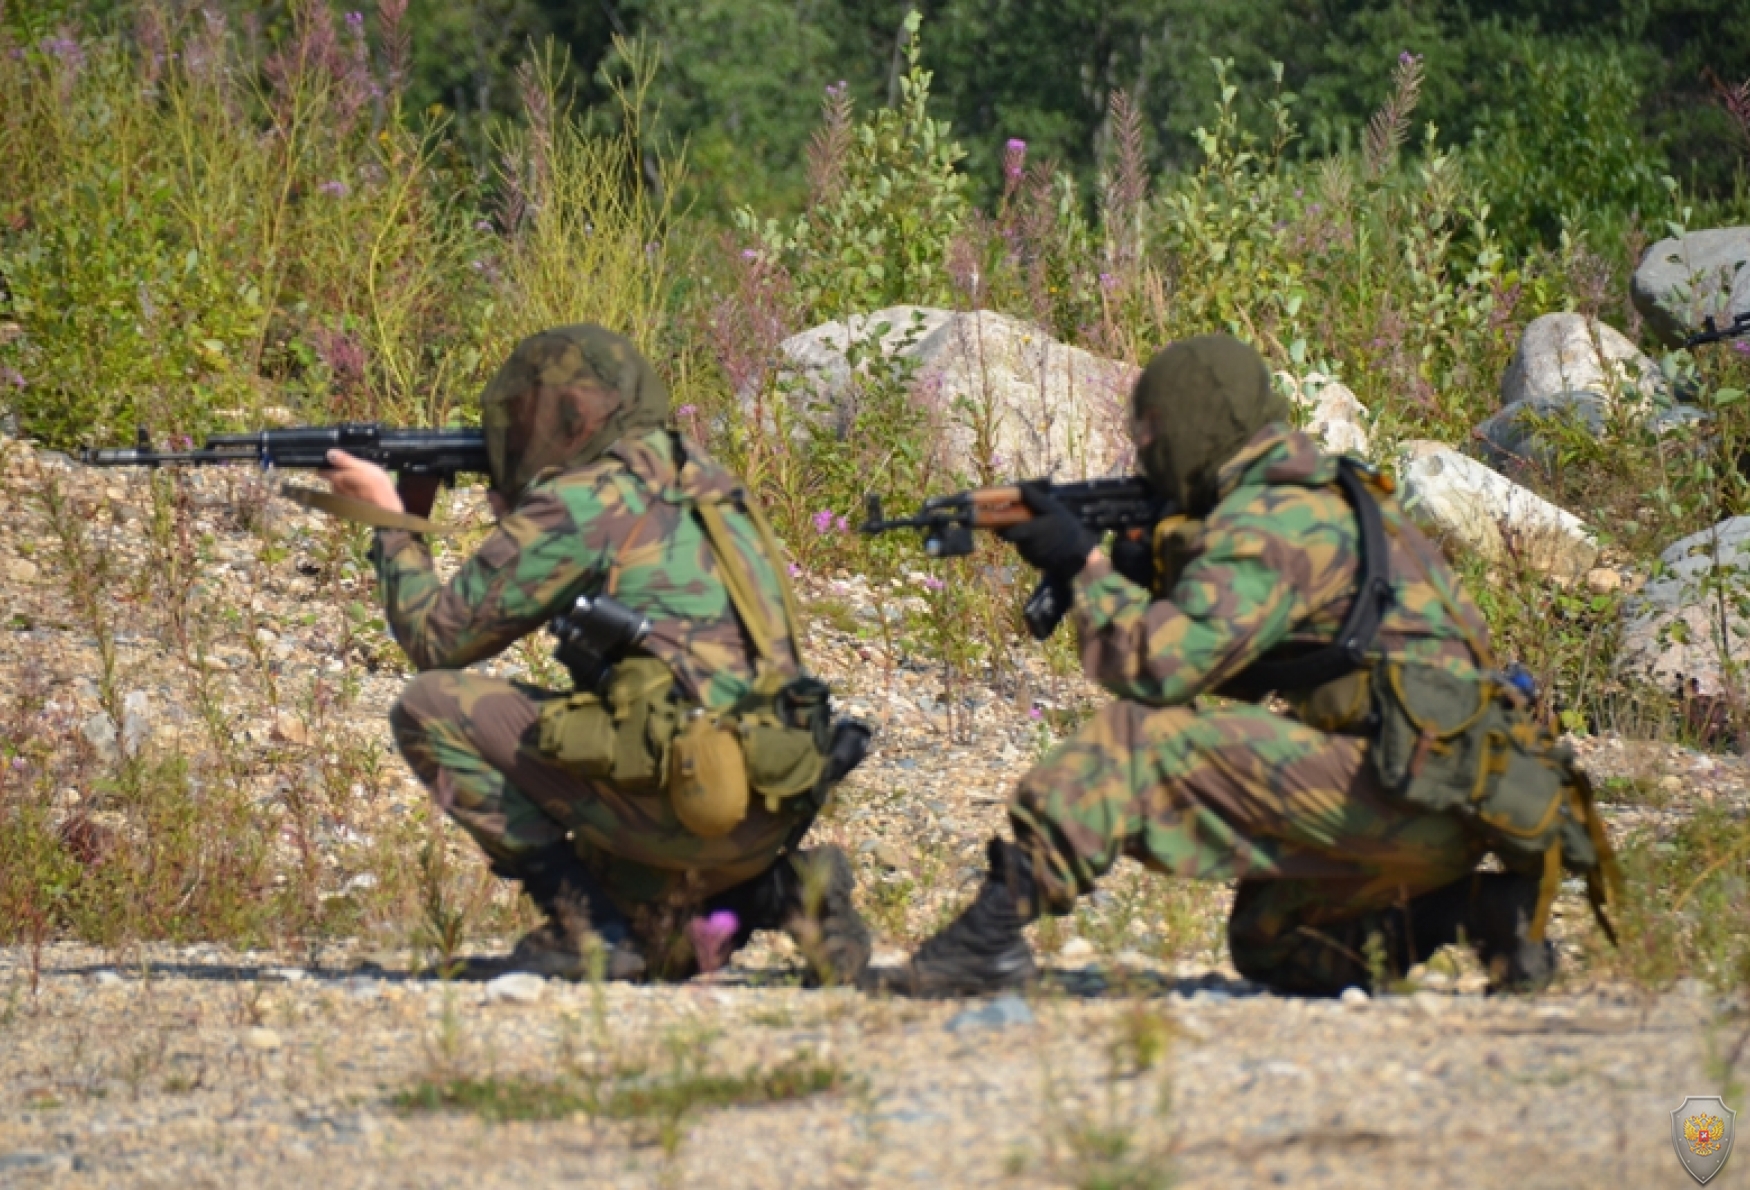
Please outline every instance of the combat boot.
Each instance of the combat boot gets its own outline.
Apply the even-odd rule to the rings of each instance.
[[[1415,958],[1423,961],[1442,946],[1458,942],[1461,932],[1489,973],[1492,985],[1496,990],[1536,991],[1548,986],[1556,973],[1557,955],[1552,942],[1532,943],[1528,937],[1540,890],[1540,881],[1533,876],[1499,872],[1479,872],[1412,899],[1409,903]]]
[[[1496,872],[1478,874],[1478,883],[1466,932],[1489,975],[1494,990],[1533,992],[1543,990],[1555,979],[1559,957],[1551,941],[1532,942],[1528,936],[1539,898],[1541,881],[1535,876]]]
[[[1039,915],[1039,896],[1028,855],[1013,844],[994,838],[988,845],[989,871],[972,904],[945,928],[922,944],[906,966],[870,981],[875,989],[926,998],[974,995],[1021,987],[1032,982],[1039,973],[1022,929]]]
[[[494,871],[518,879],[531,900],[548,920],[519,939],[508,957],[472,961],[464,972],[466,978],[492,978],[500,974],[523,972],[578,982],[596,976],[610,980],[636,979],[645,972],[645,961],[632,940],[629,924],[567,842],[560,842],[509,863],[494,864]]]
[[[707,901],[707,912],[727,911],[735,914],[738,924],[730,951],[741,948],[759,929],[781,929],[792,937],[808,962],[808,986],[854,985],[862,976],[873,948],[870,932],[853,904],[854,878],[850,863],[840,848],[830,845],[798,851],[795,855],[778,860],[764,873]]]

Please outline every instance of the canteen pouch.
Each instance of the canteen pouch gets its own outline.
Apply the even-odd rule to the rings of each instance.
[[[1536,725],[1514,694],[1490,680],[1461,677],[1431,666],[1387,662],[1376,671],[1373,698],[1378,730],[1371,757],[1384,787],[1411,803],[1435,812],[1453,811],[1472,821],[1507,866],[1522,869],[1544,858],[1559,837],[1567,864],[1583,871],[1598,861],[1583,823],[1564,811],[1575,794],[1571,751],[1560,746]]]
[[[741,738],[734,720],[699,709],[690,713],[671,744],[668,788],[672,807],[681,825],[700,838],[717,838],[730,832],[745,818],[749,803],[749,778]]]
[[[626,793],[652,793],[661,787],[672,742],[678,728],[680,710],[673,701],[673,677],[666,664],[656,658],[632,657],[617,663],[604,693],[580,692],[546,702],[541,711],[538,737],[540,752],[568,771],[587,779],[608,781]]]

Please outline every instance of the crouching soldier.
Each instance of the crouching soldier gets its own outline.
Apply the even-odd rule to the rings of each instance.
[[[518,881],[546,918],[506,959],[473,965],[473,974],[524,971],[575,979],[590,974],[683,976],[766,927],[795,935],[818,982],[855,981],[867,962],[870,935],[853,908],[851,870],[839,849],[797,847],[831,785],[859,760],[867,732],[851,723],[832,724],[825,687],[802,672],[795,605],[772,533],[736,479],[684,437],[667,429],[667,389],[628,340],[587,324],[550,330],[523,340],[484,391],[481,412],[497,527],[447,584],[438,578],[424,537],[401,529],[379,529],[373,549],[388,625],[418,671],[390,716],[398,747],[439,805],[479,843],[497,875]],[[552,623],[577,688],[555,693],[464,671]],[[433,492],[336,451],[328,475],[336,491],[388,508],[426,514]],[[699,923],[730,934],[708,940],[709,957],[694,952]]]
[[[1024,490],[1035,519],[1004,532],[1029,564],[1072,585],[1084,670],[1117,697],[1023,778],[1009,808],[1014,839],[989,842],[989,872],[970,907],[879,983],[915,995],[965,994],[1022,984],[1036,973],[1022,929],[1040,913],[1065,914],[1123,854],[1171,876],[1238,881],[1228,934],[1234,965],[1246,977],[1284,992],[1328,995],[1405,969],[1463,934],[1502,987],[1534,988],[1550,980],[1556,959],[1544,930],[1563,869],[1585,875],[1598,914],[1616,871],[1583,774],[1529,713],[1522,693],[1497,673],[1484,617],[1381,479],[1360,463],[1328,456],[1296,430],[1257,353],[1234,338],[1214,334],[1175,344],[1151,360],[1132,393],[1132,431],[1143,475],[1187,515],[1160,524],[1151,543],[1120,543],[1110,560],[1087,529],[1041,490]],[[1285,716],[1258,704],[1274,691],[1293,709]],[[1491,851],[1505,870],[1477,870]],[[1210,692],[1239,701],[1198,706]]]

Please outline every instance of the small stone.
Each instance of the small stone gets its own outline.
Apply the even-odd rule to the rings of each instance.
[[[302,968],[292,967],[276,967],[263,970],[263,978],[269,980],[290,983],[303,982],[309,978],[308,972]]]
[[[546,980],[540,976],[526,972],[514,972],[498,976],[484,985],[484,996],[487,1003],[531,1004],[540,1000],[546,991]]]
[[[895,844],[885,840],[880,840],[870,850],[871,857],[881,866],[892,871],[902,870],[907,866],[905,853]]]
[[[1344,989],[1339,998],[1342,1004],[1351,1008],[1362,1008],[1367,1006],[1371,1000],[1369,993],[1356,985]]]
[[[24,558],[14,558],[7,565],[7,577],[10,582],[21,585],[35,582],[40,574],[40,567],[34,562]]]
[[[1487,990],[1489,982],[1487,975],[1479,973],[1471,973],[1460,977],[1456,983],[1456,990],[1461,994],[1468,995],[1481,994]]]
[[[1443,1014],[1449,1006],[1448,998],[1430,991],[1417,991],[1411,996],[1411,1001],[1418,1012],[1429,1017],[1437,1017]]]
[[[119,986],[125,983],[124,977],[114,970],[106,969],[101,969],[92,973],[90,977],[93,983],[101,987],[108,987]]]
[[[115,725],[106,712],[98,711],[87,717],[81,726],[81,734],[102,760],[113,761],[119,756],[118,737]]]
[[[1588,571],[1585,577],[1585,583],[1589,590],[1596,594],[1609,594],[1620,590],[1623,585],[1622,575],[1617,570],[1607,567],[1599,567]]]
[[[272,727],[272,737],[278,741],[298,745],[308,745],[310,738],[308,729],[303,721],[295,716],[283,714],[276,717]]]
[[[1025,1025],[1033,1023],[1034,1015],[1024,1000],[1017,995],[1007,994],[996,998],[981,1007],[965,1009],[949,1020],[945,1027],[947,1031],[955,1033],[1007,1027],[1013,1025]]]
[[[279,1034],[271,1029],[263,1027],[252,1027],[245,1032],[244,1043],[248,1048],[263,1052],[277,1051],[282,1045],[282,1040]]]
[[[1060,950],[1058,957],[1063,960],[1073,962],[1090,960],[1095,955],[1096,951],[1092,943],[1085,939],[1080,937],[1069,940]]]

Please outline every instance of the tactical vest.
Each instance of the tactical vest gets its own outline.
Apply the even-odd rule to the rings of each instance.
[[[1616,937],[1604,910],[1611,895],[1620,895],[1620,874],[1597,811],[1589,778],[1574,762],[1573,750],[1533,715],[1525,694],[1498,672],[1491,648],[1470,630],[1458,608],[1448,605],[1445,610],[1464,635],[1480,676],[1466,679],[1440,667],[1385,657],[1375,647],[1377,634],[1394,597],[1389,543],[1374,488],[1390,494],[1390,483],[1358,459],[1340,458],[1335,484],[1357,517],[1361,555],[1355,591],[1343,623],[1329,644],[1278,647],[1226,682],[1215,692],[1253,702],[1273,691],[1292,702],[1300,719],[1317,729],[1356,735],[1368,740],[1370,761],[1386,791],[1430,812],[1454,814],[1509,870],[1537,872],[1543,882],[1528,938],[1541,943],[1563,869],[1584,875],[1595,916],[1613,943]]]
[[[777,543],[768,522],[742,487],[725,485],[682,487],[679,478],[687,460],[679,437],[672,436],[677,480],[665,495],[650,491],[650,499],[677,503],[700,523],[736,617],[754,649],[755,675],[749,691],[727,709],[710,709],[683,695],[674,680],[673,645],[649,639],[638,652],[617,662],[603,691],[578,691],[543,706],[539,729],[539,750],[557,764],[583,778],[605,781],[632,795],[666,792],[681,826],[703,838],[727,835],[746,817],[752,794],[759,794],[773,813],[787,800],[813,794],[816,811],[827,790],[856,760],[829,774],[827,758],[837,752],[828,688],[802,671],[801,646],[794,629],[802,622]],[[758,587],[757,572],[726,522],[725,504],[747,516],[757,530],[761,552],[777,579],[786,622],[774,622]],[[604,593],[614,595],[618,565],[611,566]],[[787,639],[795,673],[779,649]],[[644,523],[639,520],[626,538],[635,541]]]

